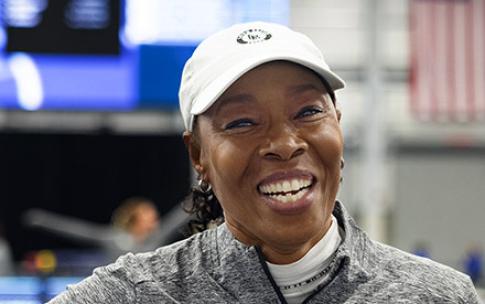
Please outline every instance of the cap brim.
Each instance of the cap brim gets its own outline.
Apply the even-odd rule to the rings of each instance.
[[[244,61],[229,68],[205,88],[194,101],[191,111],[191,115],[197,115],[202,113],[209,109],[212,105],[223,93],[230,86],[243,75],[250,70],[264,63],[279,60],[284,60],[296,63],[304,66],[312,70],[325,79],[333,90],[337,90],[342,88],[345,86],[345,82],[338,76],[330,70],[323,67],[321,63],[312,61],[307,59],[301,59],[308,56],[299,56],[293,53],[291,54],[283,53],[279,54],[274,52],[270,54],[262,54],[256,58],[252,57]]]

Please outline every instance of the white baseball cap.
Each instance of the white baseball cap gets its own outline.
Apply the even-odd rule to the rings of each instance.
[[[184,66],[179,93],[180,108],[186,130],[192,132],[194,117],[206,111],[222,94],[227,88],[248,71],[264,63],[277,60],[286,60],[302,65],[314,71],[326,81],[332,90],[342,89],[345,85],[344,81],[334,73],[330,69],[324,60],[322,53],[308,37],[287,27],[278,24],[262,22],[252,22],[248,23],[237,24],[214,34],[202,41]]]

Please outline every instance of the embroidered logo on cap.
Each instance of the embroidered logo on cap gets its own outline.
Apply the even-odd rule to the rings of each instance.
[[[243,31],[241,34],[239,34],[237,38],[237,42],[241,44],[252,44],[262,42],[270,39],[272,36],[270,33],[261,29],[251,29]]]

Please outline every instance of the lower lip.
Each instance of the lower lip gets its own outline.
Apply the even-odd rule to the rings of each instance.
[[[312,205],[314,196],[314,185],[312,185],[301,198],[296,201],[292,202],[284,203],[278,200],[274,199],[269,196],[262,194],[260,194],[267,206],[275,212],[287,215],[291,215],[300,213],[306,210]]]

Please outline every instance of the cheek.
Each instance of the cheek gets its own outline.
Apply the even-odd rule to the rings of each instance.
[[[227,189],[230,194],[235,193],[240,187],[248,169],[248,165],[250,160],[250,153],[247,145],[237,144],[227,140],[223,140],[219,141],[214,141],[207,152],[205,159],[207,159],[206,166],[208,170],[208,179],[217,195],[221,200],[225,195],[227,193],[220,193],[218,196],[219,189]]]
[[[340,169],[340,161],[343,155],[343,138],[340,129],[338,125],[326,125],[311,133],[309,140],[313,142],[318,154],[320,158],[323,162],[325,166],[331,168],[335,166]]]
[[[208,177],[213,189],[215,195],[219,201],[224,211],[226,217],[234,218],[235,217],[242,221],[248,213],[246,201],[248,199],[248,195],[251,191],[250,187],[251,183],[249,182],[251,174],[250,170],[251,154],[248,145],[235,144],[230,141],[224,141],[214,145],[210,153],[209,175]]]

